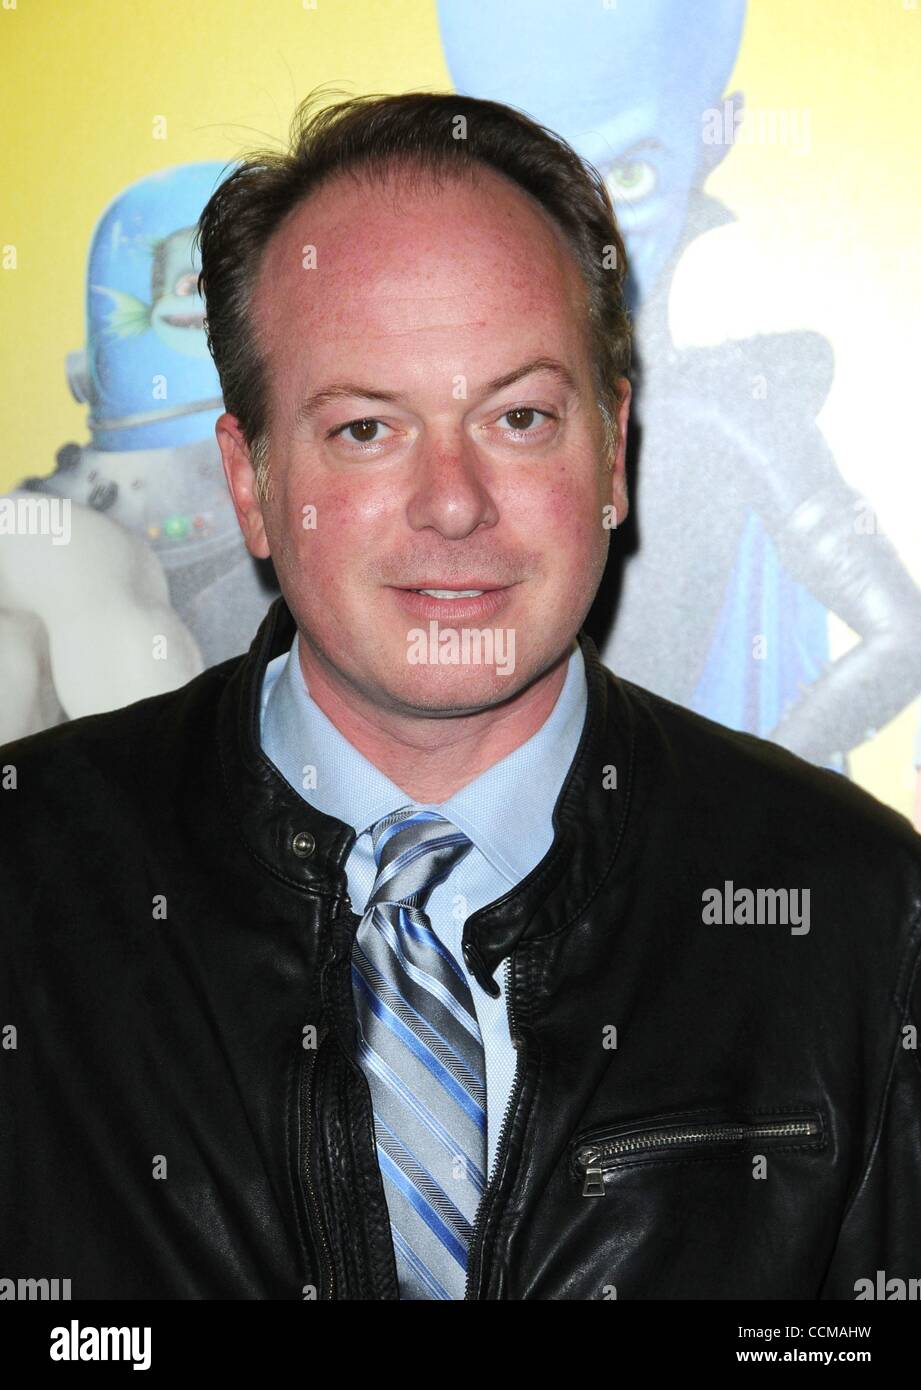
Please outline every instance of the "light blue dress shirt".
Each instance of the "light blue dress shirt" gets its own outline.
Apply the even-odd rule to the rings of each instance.
[[[362,915],[376,877],[370,829],[380,818],[404,806],[438,811],[468,836],[474,846],[430,894],[427,909],[433,929],[467,974],[483,1041],[486,1073],[488,1165],[491,1173],[514,1080],[516,1053],[510,1038],[506,1001],[508,961],[495,973],[501,995],[491,997],[469,973],[461,949],[464,920],[517,885],[543,858],[553,842],[552,812],[580,740],[587,707],[587,690],[582,652],[574,640],[563,687],[547,720],[529,739],[440,804],[415,802],[350,743],[309,696],[301,671],[296,633],[290,649],[267,664],[261,696],[261,736],[264,752],[297,793],[317,809],[353,827],[358,834],[345,866],[353,910]]]

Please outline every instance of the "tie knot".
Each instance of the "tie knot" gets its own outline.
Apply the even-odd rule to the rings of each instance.
[[[404,806],[376,822],[371,831],[377,874],[367,907],[382,902],[400,903],[423,910],[431,891],[448,876],[455,865],[473,847],[470,839],[447,819],[436,812]]]

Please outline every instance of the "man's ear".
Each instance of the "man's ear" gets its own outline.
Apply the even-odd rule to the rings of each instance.
[[[237,418],[228,413],[223,413],[216,422],[215,431],[222,458],[223,469],[241,531],[247,548],[254,557],[264,559],[270,556],[270,550],[266,534],[261,501],[255,492],[255,474],[249,449]]]
[[[610,472],[612,495],[612,502],[614,506],[617,526],[621,525],[626,518],[629,508],[626,474],[626,453],[627,433],[632,391],[631,382],[626,378],[620,378],[618,382],[619,403],[616,411],[617,440]]]
[[[701,143],[701,156],[695,183],[702,188],[711,172],[720,164],[733,147],[739,128],[744,117],[745,103],[744,91],[738,90],[724,96],[715,104],[722,114],[724,131],[728,138],[714,143]]]

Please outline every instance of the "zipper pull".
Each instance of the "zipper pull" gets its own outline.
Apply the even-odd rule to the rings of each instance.
[[[602,1169],[596,1166],[586,1168],[585,1177],[582,1192],[583,1197],[602,1197],[606,1195]]]

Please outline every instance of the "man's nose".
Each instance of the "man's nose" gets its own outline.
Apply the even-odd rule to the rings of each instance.
[[[455,436],[422,445],[414,468],[412,489],[407,506],[407,520],[413,529],[434,528],[447,539],[461,539],[483,525],[495,525],[499,514],[485,475],[484,463],[471,441]]]

